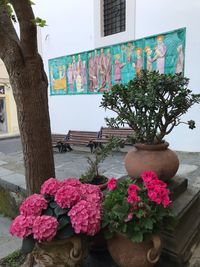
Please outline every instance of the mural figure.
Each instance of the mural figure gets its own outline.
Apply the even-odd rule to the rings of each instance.
[[[112,65],[112,56],[110,52],[110,49],[107,50],[106,61],[106,65],[105,63],[106,69],[106,81],[108,85],[108,89],[112,88],[111,87],[111,81]]]
[[[84,91],[82,84],[82,80],[79,67],[77,68],[76,77],[76,85],[77,93],[80,93]]]
[[[127,63],[130,63],[132,59],[132,54],[134,50],[134,45],[133,47],[132,43],[129,42],[126,47],[125,45],[124,47],[124,45],[122,46],[122,50],[124,50],[126,54],[126,59]]]
[[[53,66],[55,67],[52,66],[50,69],[51,83],[54,90],[66,89],[66,69],[65,65],[61,65],[57,66]]]
[[[97,85],[100,79],[99,78],[99,69],[100,71],[99,62],[99,58],[98,51],[96,50],[93,52],[95,53],[94,58],[94,75],[95,73],[94,77],[95,76],[97,80]]]
[[[134,67],[136,71],[136,75],[140,75],[140,73],[142,69],[143,64],[142,53],[142,48],[136,48],[136,60],[134,64],[133,62],[133,67]]]
[[[157,71],[161,74],[165,73],[164,72],[165,62],[165,56],[167,48],[166,47],[163,40],[164,40],[164,36],[161,35],[157,37],[157,46],[155,48],[155,55],[154,60],[158,61],[157,62]]]
[[[96,72],[94,58],[92,57],[92,53],[89,53],[88,65],[88,69],[89,83],[89,88],[90,92],[94,92],[97,89],[98,85],[97,77],[95,76]]]
[[[147,67],[146,67],[148,71],[152,71],[152,65],[153,61],[152,54],[152,48],[151,50],[150,46],[146,46],[145,49],[145,51],[147,55]]]
[[[72,69],[73,83],[73,87],[77,86],[76,85],[76,81],[77,69],[77,65],[75,56],[73,54],[72,59]]]
[[[106,56],[104,52],[104,50],[102,47],[101,52],[101,53],[99,57],[99,62],[100,78],[100,88],[105,88],[106,86]]]
[[[176,67],[176,73],[182,73],[183,71],[183,64],[184,66],[183,62],[184,60],[183,49],[182,45],[180,45],[177,47],[178,57]]]
[[[115,64],[114,62],[115,68],[114,74],[115,78],[115,82],[118,83],[122,82],[121,81],[121,77],[122,79],[121,74],[121,69],[127,64],[125,63],[121,63],[120,60],[120,54],[116,54],[115,57]]]
[[[87,85],[86,69],[86,61],[85,60],[82,62],[81,75],[83,87],[86,85]]]
[[[72,64],[70,63],[68,64],[67,75],[68,81],[70,89],[73,89],[73,75]]]

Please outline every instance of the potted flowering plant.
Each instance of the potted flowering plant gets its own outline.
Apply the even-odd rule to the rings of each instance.
[[[102,192],[97,186],[88,184],[82,184],[77,178],[70,178],[60,181],[54,178],[50,178],[42,185],[40,194],[34,194],[26,198],[22,203],[20,207],[20,214],[15,218],[10,227],[10,233],[24,239],[23,240],[22,249],[27,253],[32,252],[37,262],[43,266],[59,266],[64,263],[68,266],[78,266],[86,254],[86,237],[93,236],[100,230],[101,210]]]
[[[129,266],[146,267],[153,266],[159,259],[161,247],[161,242],[158,234],[163,227],[166,227],[173,222],[173,215],[169,207],[171,202],[167,185],[164,181],[158,179],[157,174],[149,170],[142,173],[140,180],[133,180],[128,177],[118,182],[113,178],[108,183],[108,188],[110,189],[103,202],[103,226],[105,230],[105,234],[108,239],[108,248],[114,260],[122,267]]]
[[[135,131],[130,141],[134,144],[134,149],[130,151],[125,159],[125,166],[129,175],[135,178],[139,178],[141,172],[148,169],[156,172],[160,178],[166,181],[172,178],[176,173],[179,166],[179,162],[175,153],[168,148],[169,144],[163,140],[177,126],[183,123],[188,125],[190,129],[195,129],[195,124],[194,120],[184,121],[181,120],[182,115],[186,113],[193,105],[200,102],[200,94],[193,94],[188,87],[189,79],[180,74],[160,74],[155,71],[148,71],[144,70],[137,77],[126,84],[117,84],[113,86],[110,92],[105,92],[102,99],[101,106],[106,109],[112,110],[116,113],[116,117],[112,118],[106,119],[108,126],[115,127],[127,125]]]

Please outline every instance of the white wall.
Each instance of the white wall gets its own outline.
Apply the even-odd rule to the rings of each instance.
[[[200,70],[199,65],[200,59],[200,55],[199,51],[200,47],[200,36],[199,32],[200,12],[200,0],[194,0],[190,1],[186,0],[137,0],[136,7],[136,22],[135,35],[136,39],[146,36],[172,30],[177,28],[186,27],[186,51],[185,74],[190,80],[190,87],[194,93],[200,93]],[[185,125],[181,125],[175,128],[170,135],[166,139],[170,142],[172,149],[187,151],[200,151],[200,105],[195,105],[197,106],[191,108],[191,109],[184,118],[186,121],[192,119],[196,120],[196,129],[191,130]]]
[[[42,51],[46,70],[48,74],[48,59],[56,57],[94,49],[94,0],[67,0],[69,1],[63,0],[52,1],[46,0],[37,0],[34,7],[36,16],[42,17],[42,18],[47,20],[47,24],[48,26],[42,29],[42,45],[43,43]],[[49,103],[52,132],[65,133],[70,129],[79,130],[99,130],[102,125],[105,125],[104,118],[106,116],[104,110],[99,107],[101,99],[101,95],[70,95],[66,96],[49,96]]]
[[[177,28],[183,27],[187,27],[186,48],[186,70],[185,74],[191,79],[190,86],[197,93],[200,87],[199,72],[200,53],[198,53],[200,46],[199,24],[200,10],[200,0],[190,0],[127,0],[128,6],[127,10],[128,16],[127,20],[129,25],[125,33],[111,36],[105,39],[101,37],[100,20],[100,7],[99,0],[59,0],[55,1],[43,0],[36,0],[35,14],[47,20],[48,27],[42,28],[42,49],[45,66],[48,73],[47,59],[85,51],[101,46],[131,40],[163,32],[170,31]],[[52,132],[65,133],[70,129],[87,130],[97,130],[104,124],[104,118],[112,113],[105,113],[103,109],[99,107],[101,99],[100,95],[71,95],[67,96],[49,96],[49,102]],[[167,139],[170,143],[172,148],[179,150],[190,151],[200,151],[200,118],[199,114],[200,108],[199,106],[192,109],[185,118],[196,120],[198,129],[191,131],[185,125],[176,128]],[[135,1],[136,1],[136,18],[135,15]]]

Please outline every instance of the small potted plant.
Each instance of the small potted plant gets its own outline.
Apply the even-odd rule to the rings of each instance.
[[[41,188],[41,194],[34,194],[26,198],[22,203],[20,207],[20,215],[15,218],[10,227],[10,233],[18,237],[23,238],[22,250],[27,253],[32,253],[37,263],[43,266],[79,266],[87,253],[87,238],[96,235],[100,229],[102,193],[98,186],[87,184],[82,184],[77,178],[71,178],[60,181],[54,178],[50,178],[49,180],[45,181]]]
[[[169,134],[175,127],[182,123],[187,124],[191,130],[195,128],[195,122],[192,120],[185,122],[181,121],[181,116],[187,112],[195,103],[200,103],[200,94],[192,94],[192,92],[188,87],[189,79],[180,74],[160,74],[154,71],[149,72],[144,70],[141,74],[127,84],[117,84],[113,86],[110,92],[105,92],[100,106],[113,111],[118,115],[114,118],[106,119],[109,126],[114,127],[121,125],[127,125],[134,130],[134,136],[132,136],[132,142],[135,148],[129,152],[125,159],[125,166],[129,175],[135,178],[139,178],[142,171],[149,169],[157,172],[159,178],[166,181],[172,178],[178,170],[179,161],[175,153],[168,148],[168,143],[164,141],[165,136]]]
[[[116,263],[123,267],[131,266],[144,267],[151,267],[158,261],[161,250],[161,240],[159,236],[160,230],[164,227],[171,226],[172,222],[174,222],[174,218],[169,206],[171,202],[169,196],[169,191],[165,182],[158,179],[156,173],[150,171],[146,171],[141,174],[141,179],[134,180],[128,177],[119,181],[113,178],[108,183],[109,192],[107,194],[103,203],[103,225],[106,237],[108,238],[108,248],[112,256]]]
[[[93,155],[87,158],[87,161],[89,166],[86,171],[81,177],[80,180],[82,183],[86,183],[98,185],[102,190],[106,188],[107,188],[107,186],[108,178],[102,174],[100,172],[100,165],[108,156],[112,154],[113,150],[117,150],[121,147],[123,147],[123,140],[119,140],[118,138],[114,137],[110,137],[107,144],[106,144],[102,146],[97,146],[94,151]]]

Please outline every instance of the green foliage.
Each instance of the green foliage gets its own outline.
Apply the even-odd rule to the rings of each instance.
[[[146,239],[151,235],[158,232],[165,227],[165,229],[169,228],[174,226],[175,221],[174,216],[169,207],[164,208],[161,204],[160,206],[148,198],[147,190],[144,185],[141,181],[135,181],[128,177],[120,181],[118,181],[116,190],[110,190],[106,195],[105,199],[103,203],[103,217],[102,226],[105,230],[105,237],[109,238],[113,236],[115,232],[118,232],[126,235],[131,240],[135,242],[141,242]],[[138,191],[138,196],[140,197],[140,201],[137,204],[137,208],[134,203],[132,204],[127,201],[128,193],[128,188],[130,184],[135,184],[139,186],[141,190]],[[127,218],[130,213],[134,214],[132,218]]]
[[[94,151],[93,155],[92,155],[89,157],[87,157],[87,161],[89,166],[84,174],[81,176],[80,181],[83,183],[92,183],[92,182],[96,176],[97,177],[101,176],[99,173],[100,163],[102,163],[111,153],[112,155],[113,150],[118,150],[118,149],[123,147],[124,145],[124,141],[118,138],[113,136],[114,137],[110,137],[108,143],[103,146],[98,146]]]
[[[132,143],[139,142],[150,144],[163,142],[163,138],[171,132],[173,128],[181,123],[188,124],[190,129],[195,129],[195,122],[191,120],[187,122],[181,122],[180,117],[188,111],[188,109],[196,103],[200,103],[200,94],[192,94],[192,91],[188,87],[189,80],[180,74],[160,74],[154,71],[150,72],[146,71],[142,71],[141,75],[132,80],[127,85],[117,84],[113,86],[110,92],[105,92],[100,106],[113,111],[118,115],[114,118],[106,118],[108,126],[113,127],[128,125],[135,131],[135,135],[132,138]]]
[[[33,23],[37,25],[38,26],[42,27],[47,26],[46,21],[47,20],[44,20],[38,17],[36,17],[33,21]]]
[[[10,254],[5,258],[1,260],[0,261],[0,266],[3,267],[17,267],[22,266],[20,265],[24,262],[25,258],[25,255],[19,250],[17,251],[15,251]]]

